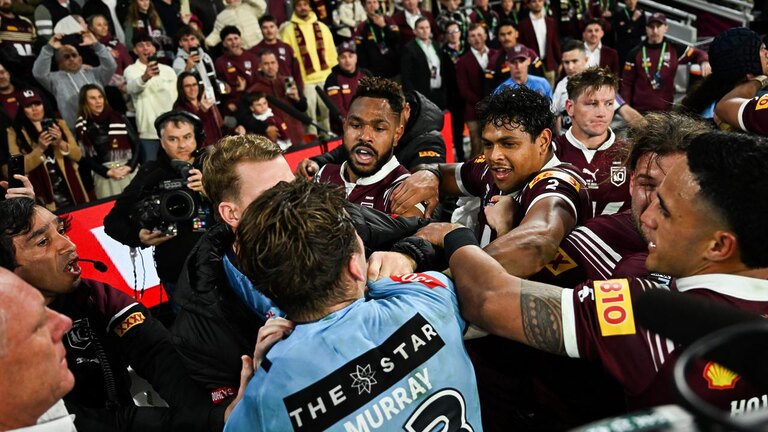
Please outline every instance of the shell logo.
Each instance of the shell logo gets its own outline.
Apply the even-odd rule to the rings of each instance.
[[[708,362],[705,366],[703,372],[703,377],[708,383],[708,389],[721,390],[733,389],[741,377],[734,372],[714,362]]]

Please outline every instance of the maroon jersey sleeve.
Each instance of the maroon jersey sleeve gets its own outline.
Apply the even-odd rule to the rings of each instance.
[[[768,136],[768,94],[754,98],[742,104],[739,110],[738,116],[740,129],[760,135],[764,136]]]
[[[543,198],[554,197],[563,199],[569,206],[578,224],[591,217],[591,206],[586,188],[583,181],[577,173],[563,165],[540,171],[523,189],[520,196],[521,214],[527,214],[531,207]]]
[[[486,188],[487,182],[485,178],[488,174],[488,166],[483,155],[480,155],[469,161],[463,163],[457,166],[456,178],[459,189],[465,194],[479,197],[483,197],[486,193]]]
[[[658,369],[669,357],[674,348],[673,344],[665,339],[661,339],[636,325],[634,318],[632,298],[646,290],[660,287],[652,282],[641,279],[615,279],[599,281],[589,281],[573,290],[564,290],[562,296],[562,311],[563,329],[566,352],[571,357],[600,361],[605,369],[618,380],[629,394],[641,392],[654,380]]]

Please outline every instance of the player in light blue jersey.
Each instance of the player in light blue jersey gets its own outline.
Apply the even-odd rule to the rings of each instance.
[[[439,273],[425,273],[397,276],[371,283],[366,293],[366,265],[362,241],[345,211],[343,190],[333,185],[296,181],[280,184],[260,197],[248,207],[237,230],[240,247],[238,258],[244,273],[253,279],[254,286],[271,298],[297,324],[292,333],[273,347],[248,385],[245,396],[229,418],[225,431],[302,431],[441,430],[481,431],[480,408],[473,368],[461,340],[468,324],[461,318],[453,285],[449,278]]]

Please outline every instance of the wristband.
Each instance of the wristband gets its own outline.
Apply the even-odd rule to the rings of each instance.
[[[442,175],[439,168],[433,165],[423,165],[417,170],[420,171],[427,171],[433,173],[437,178],[439,183],[443,182],[442,181]]]
[[[759,75],[752,78],[750,79],[760,83],[760,89],[765,89],[768,85],[768,76],[764,75]]]
[[[450,261],[451,256],[460,248],[470,245],[479,246],[478,242],[473,231],[468,228],[465,227],[456,229],[444,236],[444,254],[447,261]]]

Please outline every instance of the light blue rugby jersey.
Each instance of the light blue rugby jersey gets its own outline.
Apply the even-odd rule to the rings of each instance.
[[[479,401],[473,367],[464,347],[462,338],[467,324],[460,315],[453,282],[442,273],[430,272],[388,278],[369,284],[368,296],[316,322],[299,325],[289,337],[274,346],[248,386],[245,395],[226,424],[225,431],[381,431],[394,430],[429,431],[482,431]]]

